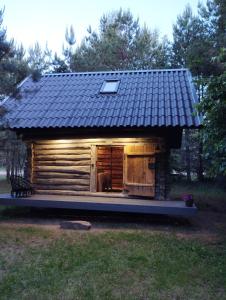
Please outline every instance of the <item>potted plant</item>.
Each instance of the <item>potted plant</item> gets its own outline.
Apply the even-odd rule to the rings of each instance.
[[[193,195],[191,194],[184,194],[182,197],[183,201],[184,201],[186,206],[188,207],[192,207],[194,203]]]

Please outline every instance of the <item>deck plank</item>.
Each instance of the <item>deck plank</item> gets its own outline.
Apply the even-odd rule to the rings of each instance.
[[[0,194],[0,205],[13,206],[41,207],[44,208],[59,208],[68,209],[89,210],[104,211],[121,212],[136,213],[149,214],[163,214],[168,215],[189,216],[193,216],[197,212],[197,208],[195,206],[191,207],[186,207],[183,201],[166,201],[139,199],[111,197],[112,198],[104,197],[82,196],[70,196],[48,195],[33,195],[32,197],[24,198],[12,198],[10,194]]]

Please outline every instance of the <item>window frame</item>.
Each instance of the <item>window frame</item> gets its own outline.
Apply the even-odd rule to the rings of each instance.
[[[102,84],[100,91],[101,94],[115,94],[117,93],[119,88],[120,80],[116,79],[110,79],[112,80],[108,79],[110,80],[105,80]],[[112,90],[106,91],[105,89],[108,83],[112,83],[113,81],[116,84],[114,90]]]

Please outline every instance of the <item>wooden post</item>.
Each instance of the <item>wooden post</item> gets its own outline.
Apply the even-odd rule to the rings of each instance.
[[[91,145],[91,162],[90,179],[90,192],[95,192],[97,191],[96,184],[96,151],[97,153],[96,149],[96,145]]]
[[[24,173],[24,177],[30,181],[31,181],[32,184],[33,180],[33,143],[29,141],[30,142],[26,142],[27,150],[27,155],[25,165]]]

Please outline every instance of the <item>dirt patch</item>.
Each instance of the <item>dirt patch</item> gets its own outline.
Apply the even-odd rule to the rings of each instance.
[[[144,230],[167,234],[172,233],[179,237],[189,239],[197,239],[206,243],[218,243],[225,236],[226,228],[226,214],[206,211],[202,212],[198,212],[196,216],[188,219],[163,216],[151,215],[147,216],[143,215],[116,214],[110,214],[93,212],[87,213],[88,212],[75,213],[70,211],[62,212],[51,210],[38,210],[32,209],[28,214],[27,210],[23,215],[23,212],[13,217],[12,210],[7,219],[0,221],[0,231],[5,225],[9,228],[27,228],[32,227],[42,229],[50,232],[50,237],[55,238],[59,235],[64,234],[66,230],[60,228],[60,223],[64,220],[82,220],[91,222],[92,226],[91,233],[113,230],[118,231]]]

